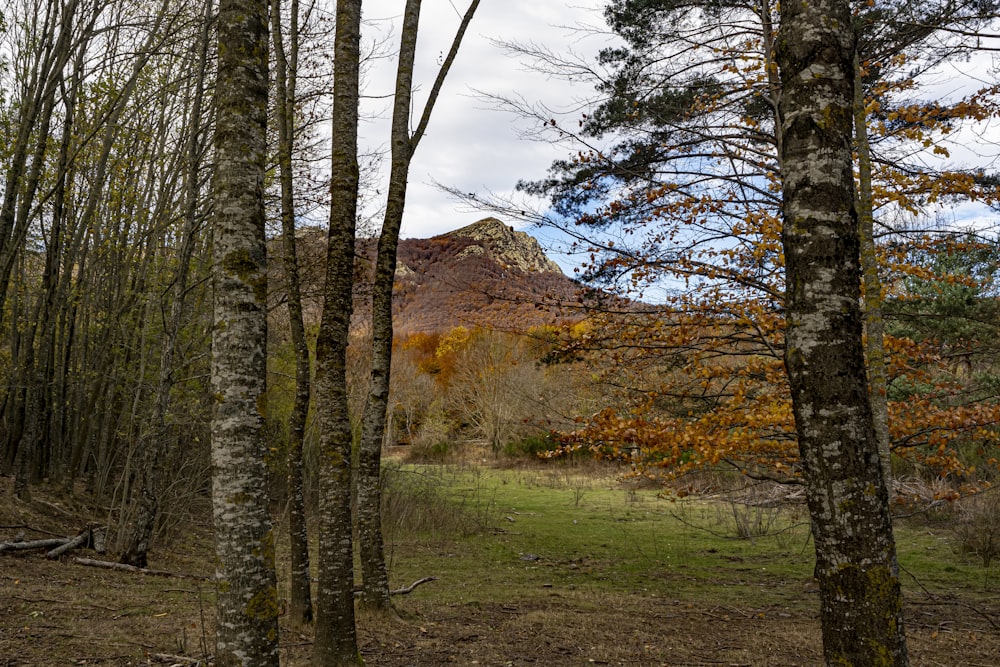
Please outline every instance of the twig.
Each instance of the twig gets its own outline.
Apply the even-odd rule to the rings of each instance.
[[[202,664],[202,660],[176,655],[159,653],[150,655],[150,657],[161,662],[168,662],[175,665],[179,664],[196,666]]]
[[[61,600],[37,597],[33,598],[25,597],[12,594],[11,599],[16,599],[32,603],[48,603],[62,605],[72,608],[74,607],[74,603],[65,600]],[[119,609],[88,602],[89,603],[81,603],[85,606],[114,612],[119,612]]]
[[[20,524],[18,525],[0,525],[0,530],[11,530],[20,529],[52,536],[55,537],[60,536],[56,533],[36,528],[26,524]]]

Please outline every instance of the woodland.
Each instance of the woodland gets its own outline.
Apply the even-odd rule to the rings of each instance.
[[[512,95],[490,101],[530,123],[567,156],[517,186],[537,207],[472,193],[453,193],[494,218],[432,239],[400,240],[410,166],[480,2],[470,1],[422,104],[415,103],[413,73],[422,2],[401,2],[385,192],[370,187],[373,158],[358,147],[359,105],[366,62],[362,0],[158,0],[14,0],[0,10],[0,367],[8,380],[0,389],[0,579],[10,591],[23,580],[53,581],[72,550],[98,550],[100,561],[75,564],[143,578],[183,576],[187,549],[215,572],[197,594],[198,658],[185,633],[177,648],[97,659],[114,664],[441,664],[422,617],[447,627],[446,606],[399,602],[440,584],[413,567],[423,546],[456,558],[453,576],[477,586],[451,550],[470,543],[441,538],[427,516],[471,517],[455,534],[504,535],[536,590],[553,587],[527,570],[547,564],[608,580],[614,548],[601,558],[566,552],[575,541],[547,524],[532,529],[552,537],[549,556],[532,553],[515,528],[551,507],[528,490],[500,512],[477,491],[485,469],[525,469],[546,477],[573,469],[574,508],[608,482],[634,502],[682,504],[659,530],[680,536],[706,506],[738,507],[735,530],[743,539],[778,539],[782,556],[747,553],[732,558],[785,558],[784,532],[801,526],[808,557],[783,569],[779,581],[808,580],[813,618],[778,664],[907,665],[949,626],[925,626],[909,597],[899,556],[935,551],[907,521],[937,519],[963,530],[956,547],[988,571],[1000,548],[996,492],[1000,373],[996,365],[1000,255],[993,221],[1000,181],[989,155],[1000,84],[990,68],[941,95],[941,67],[980,62],[996,49],[997,4],[987,0],[770,2],[609,0],[603,12],[610,44],[591,60],[513,41],[506,46],[538,72],[593,83],[593,98],[570,116]],[[548,227],[587,258],[570,280],[507,225]],[[544,621],[504,641],[545,644],[543,664],[585,664],[596,660],[550,644],[573,641]],[[996,632],[996,604],[980,594],[956,598],[969,617],[947,620],[973,637]],[[639,658],[628,652],[597,661],[612,664],[700,664],[679,645]],[[648,603],[587,589],[622,622]],[[662,566],[659,538],[626,534],[645,567]],[[510,608],[461,607],[485,635]],[[789,514],[748,531],[745,513],[777,503]],[[397,553],[393,533],[406,523],[422,547]],[[385,200],[371,235],[361,203],[374,196]],[[711,593],[700,589],[686,604],[718,617]],[[526,656],[500,658],[491,646],[473,662],[510,665]],[[765,630],[749,626],[778,606],[752,611],[740,643]],[[9,601],[2,621],[12,632],[24,614]],[[684,551],[685,560],[731,547],[713,543]],[[936,602],[964,574],[950,564]],[[716,576],[710,566],[686,560],[697,581]],[[392,636],[423,650],[396,659]],[[732,585],[768,586],[767,576],[743,574]],[[0,656],[8,665],[38,664],[38,657]],[[522,484],[500,476],[493,498]],[[629,651],[658,641],[636,630]],[[766,647],[739,663],[769,665]],[[561,513],[563,530],[592,518]],[[406,476],[438,480],[429,486],[398,485]],[[401,487],[419,510],[399,513]],[[606,549],[611,538],[595,534],[586,549]],[[59,597],[60,587],[46,584],[34,597]],[[623,643],[602,628],[601,647]],[[178,587],[141,592],[155,600]],[[69,519],[86,527],[66,537]]]

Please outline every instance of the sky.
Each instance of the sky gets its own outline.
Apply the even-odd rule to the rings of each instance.
[[[534,180],[544,177],[553,160],[567,157],[567,147],[524,138],[538,126],[498,108],[477,91],[504,97],[518,97],[531,104],[545,105],[560,121],[571,122],[577,115],[581,100],[594,94],[590,82],[572,83],[529,70],[524,58],[511,55],[497,41],[543,44],[553,52],[592,56],[611,42],[603,23],[601,10],[608,0],[482,0],[434,111],[428,130],[412,160],[402,238],[426,238],[462,227],[488,215],[454,199],[435,183],[483,197],[522,197],[513,190],[519,179]],[[437,70],[438,62],[448,48],[469,0],[423,0],[415,77],[414,117],[418,117]],[[387,151],[396,58],[388,56],[374,63],[367,74],[363,112],[368,118],[359,129],[362,146]],[[940,99],[960,97],[993,79],[998,65],[993,52],[984,52],[969,62],[950,62],[927,80],[931,94]],[[951,146],[953,163],[997,169],[999,131],[989,123],[958,134]],[[396,51],[403,0],[369,4],[366,10],[366,39],[386,39],[386,50]],[[994,224],[995,214],[983,206],[967,204],[956,209],[928,211],[928,215],[953,220],[953,224],[983,226]],[[546,239],[546,230],[524,229],[540,238],[549,255],[569,273],[580,262],[558,252],[565,244],[557,237]],[[544,202],[533,202],[535,207],[544,208]]]
[[[434,183],[438,183],[477,195],[512,195],[518,179],[534,180],[543,177],[554,159],[565,157],[567,149],[523,138],[531,124],[495,107],[476,91],[503,96],[519,96],[530,103],[543,103],[554,110],[569,112],[578,100],[594,92],[589,85],[556,80],[525,69],[525,64],[496,44],[496,40],[543,43],[551,50],[593,54],[608,43],[608,36],[583,33],[581,26],[602,27],[601,9],[606,0],[482,0],[438,101],[426,133],[412,161],[402,233],[403,238],[426,238],[464,226],[486,216],[451,198]],[[418,44],[414,117],[419,114],[435,76],[439,59],[448,49],[468,0],[424,0]],[[371,67],[364,93],[369,97],[362,109],[379,117],[362,123],[359,140],[366,146],[387,148],[395,61],[389,57]],[[389,46],[396,51],[403,0],[371,4],[366,11],[369,39],[392,29]]]

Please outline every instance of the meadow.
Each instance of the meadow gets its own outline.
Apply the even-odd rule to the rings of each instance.
[[[392,463],[386,468],[384,526],[393,588],[404,588],[423,577],[435,578],[394,599],[396,615],[358,614],[361,650],[368,665],[821,665],[818,591],[812,576],[812,546],[804,503],[794,488],[742,483],[738,491],[675,498],[644,479],[623,476],[621,469],[592,465],[497,467],[490,465],[419,465]],[[0,554],[0,665],[209,665],[214,605],[211,582],[195,578],[145,576],[86,568],[68,558],[51,562],[36,554]],[[897,537],[904,587],[911,663],[915,665],[1000,665],[1000,596],[993,566],[963,547],[946,507],[898,522]],[[206,506],[203,516],[193,516],[153,551],[152,568],[202,577],[211,574],[211,530]],[[3,493],[3,540],[14,526],[67,535],[89,518],[86,507],[46,500],[40,493],[32,504],[16,503]],[[282,617],[282,664],[308,664],[312,629],[292,626]],[[720,479],[705,479],[704,488],[720,487]],[[275,517],[280,532],[283,518],[280,506]]]

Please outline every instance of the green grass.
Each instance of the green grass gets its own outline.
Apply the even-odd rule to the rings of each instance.
[[[803,592],[812,586],[813,552],[805,509],[802,505],[776,509],[745,507],[723,500],[669,499],[652,489],[628,489],[612,474],[577,473],[570,467],[512,470],[431,466],[404,466],[396,474],[419,477],[426,488],[432,488],[440,506],[427,511],[470,516],[457,533],[444,527],[411,531],[401,527],[390,536],[391,572],[394,584],[404,585],[422,576],[437,575],[448,583],[428,586],[420,595],[445,603],[498,603],[559,595],[616,592],[757,608],[816,604]],[[966,593],[995,587],[983,567],[955,555],[946,535],[919,525],[896,528],[905,591],[916,595],[937,594],[961,589]],[[771,533],[748,539],[739,539],[737,525],[766,525]]]
[[[490,515],[485,532],[450,538],[438,531],[400,532],[393,546],[393,579],[400,584],[430,574],[442,576],[450,585],[435,587],[441,602],[522,600],[559,593],[624,592],[677,599],[709,596],[727,604],[782,605],[789,604],[788,586],[776,586],[775,581],[792,582],[796,590],[811,580],[812,560],[807,526],[797,513],[783,513],[778,522],[779,534],[751,539],[736,539],[729,505],[689,500],[672,501],[651,490],[627,490],[613,477],[596,478],[559,469],[532,471],[427,467],[406,469],[418,475],[435,475],[436,486],[455,508]]]

